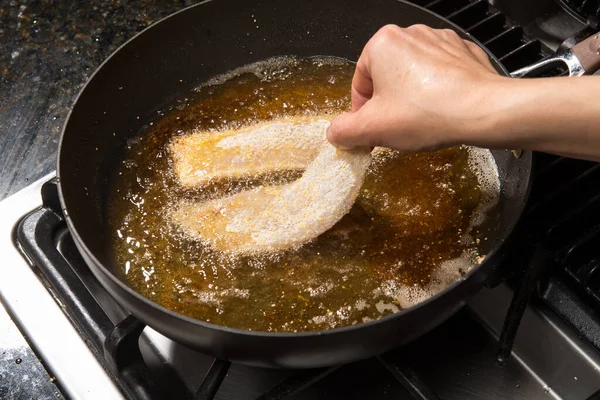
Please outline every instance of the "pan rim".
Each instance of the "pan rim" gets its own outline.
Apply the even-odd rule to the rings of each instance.
[[[358,323],[353,325],[315,331],[285,332],[271,332],[228,327],[193,318],[169,309],[145,297],[126,284],[100,262],[88,247],[78,231],[69,214],[63,190],[61,163],[65,135],[75,108],[88,86],[104,67],[108,63],[124,48],[140,36],[157,25],[190,9],[214,2],[212,0],[206,0],[181,9],[157,21],[145,28],[121,45],[101,63],[89,78],[76,97],[69,111],[61,132],[57,161],[58,193],[62,209],[66,211],[64,218],[78,248],[95,266],[90,268],[96,276],[95,268],[99,269],[102,274],[130,296],[150,306],[154,309],[171,317],[203,328],[252,337],[287,338],[311,337],[343,334],[377,324],[384,323],[424,307],[430,303],[444,297],[462,283],[472,278],[474,274],[486,265],[486,261],[493,257],[504,245],[506,238],[494,246],[487,255],[485,261],[472,267],[466,274],[435,294],[418,304],[372,321]],[[508,71],[492,53],[479,41],[459,26],[442,16],[421,6],[402,0],[391,0],[415,8],[434,16],[465,36],[480,47],[500,68],[498,72],[505,76],[510,76]],[[516,216],[507,227],[508,237],[514,230],[523,212],[525,206],[524,203]],[[530,173],[527,180],[525,199],[529,197],[532,181]],[[132,310],[127,309],[138,318],[143,319]],[[116,297],[105,287],[112,297]],[[149,324],[148,326],[161,330]],[[531,153],[529,150],[523,153]]]

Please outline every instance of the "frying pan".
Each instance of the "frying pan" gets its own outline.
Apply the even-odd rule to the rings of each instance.
[[[109,238],[107,232],[107,201],[111,180],[124,154],[127,142],[168,103],[213,76],[246,64],[279,55],[315,56],[327,55],[356,60],[367,40],[382,26],[389,23],[405,26],[420,23],[436,28],[452,29],[465,39],[469,35],[448,21],[420,7],[396,0],[298,0],[293,2],[272,0],[213,0],[183,10],[155,24],[128,42],[102,64],[79,95],[65,125],[59,149],[58,168],[60,199],[69,229],[78,248],[93,273],[114,298],[143,322],[176,341],[219,358],[258,366],[279,367],[316,367],[348,362],[377,354],[410,341],[441,323],[463,306],[467,298],[481,287],[490,271],[501,261],[505,243],[516,223],[526,202],[531,175],[532,154],[526,150],[518,159],[508,150],[493,150],[501,183],[500,212],[495,241],[484,262],[446,289],[420,304],[379,320],[325,331],[292,333],[272,333],[227,328],[180,315],[148,300],[121,281],[109,251]],[[488,53],[493,65],[500,74],[508,75],[498,60]]]

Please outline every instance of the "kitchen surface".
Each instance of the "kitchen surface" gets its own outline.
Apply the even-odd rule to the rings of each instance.
[[[121,381],[111,366],[111,354],[99,355],[98,344],[113,327],[112,322],[124,318],[132,331],[143,328],[90,284],[84,294],[39,269],[48,252],[35,234],[42,219],[53,215],[34,211],[43,204],[51,209],[56,202],[56,184],[52,181],[61,129],[78,92],[102,61],[132,36],[159,19],[196,2],[105,2],[5,1],[0,4],[0,145],[4,153],[0,161],[0,242],[6,271],[0,278],[15,280],[0,296],[14,315],[10,316],[0,303],[0,399],[109,398],[148,399],[146,388],[132,391],[130,377]],[[539,286],[516,334],[514,352],[510,353],[510,333],[501,333],[511,298],[520,290],[519,281],[530,279],[529,272],[514,272],[511,265],[506,277],[499,274],[471,303],[451,319],[411,345],[371,359],[343,366],[300,373],[264,370],[228,364],[186,349],[148,328],[141,334],[140,345],[144,367],[135,387],[143,387],[145,373],[150,370],[159,388],[172,387],[177,398],[319,398],[474,399],[600,399],[600,357],[597,334],[600,323],[593,305],[598,296],[588,284],[585,297],[571,294],[583,279],[570,269],[551,275]],[[418,2],[483,35],[509,70],[531,63],[590,34],[596,21],[591,16],[587,23],[552,0],[520,1],[442,0],[430,2]],[[595,164],[541,156],[537,171],[538,193],[528,221],[538,221],[550,206],[542,201],[544,190],[556,175],[580,189],[599,174]],[[56,222],[49,233],[58,252],[80,276],[91,278],[63,223]],[[95,320],[74,329],[70,322],[81,317],[67,299],[75,298],[89,304],[91,292],[107,315],[92,306],[82,316],[96,316]],[[501,34],[490,34],[475,22],[501,20]],[[586,252],[597,242],[597,228],[593,234],[583,237]],[[582,189],[595,206],[597,194]],[[556,190],[553,197],[559,204],[565,195]],[[569,236],[554,228],[553,239]],[[516,42],[516,51],[505,50]],[[35,318],[36,309],[45,311]],[[584,260],[581,250],[574,254]]]
[[[0,145],[5,155],[0,162],[0,200],[8,196],[55,169],[56,155],[61,130],[73,102],[86,81],[103,60],[127,40],[157,20],[196,2],[192,1],[140,1],[131,4],[119,1],[97,1],[86,3],[67,1],[3,1],[0,5],[0,97],[2,101],[0,108]]]
[[[157,20],[196,2],[192,1],[142,1],[131,3],[116,1],[77,2],[69,1],[2,1],[0,5],[0,144],[4,154],[0,161],[0,201],[56,169],[56,156],[61,130],[74,100],[86,81],[103,60],[127,40]],[[40,399],[53,398],[59,393],[53,381],[31,350],[0,304],[0,399],[36,398]]]

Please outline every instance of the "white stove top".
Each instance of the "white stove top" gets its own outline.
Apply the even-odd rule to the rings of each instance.
[[[35,273],[16,246],[14,231],[20,219],[30,211],[41,206],[40,190],[42,183],[52,178],[54,173],[41,179],[10,197],[0,202],[0,253],[3,259],[0,265],[0,298],[15,322],[38,354],[57,379],[68,398],[77,399],[118,399],[123,398],[110,377],[101,366],[53,297]]]

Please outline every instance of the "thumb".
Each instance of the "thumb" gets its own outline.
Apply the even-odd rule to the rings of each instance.
[[[327,130],[327,140],[336,147],[344,149],[349,149],[357,147],[373,147],[379,145],[375,132],[371,131],[370,126],[372,126],[373,116],[370,115],[369,107],[365,106],[353,113],[343,113],[334,118]]]

